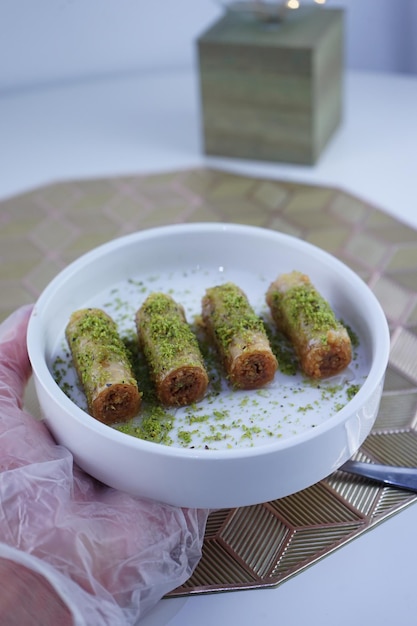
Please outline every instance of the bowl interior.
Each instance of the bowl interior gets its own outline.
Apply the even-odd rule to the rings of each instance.
[[[278,274],[296,269],[305,272],[359,339],[352,365],[339,376],[319,383],[307,380],[299,372],[295,375],[278,372],[273,383],[262,391],[231,391],[223,380],[219,398],[218,387],[198,406],[168,412],[175,415],[176,426],[170,437],[172,445],[186,448],[194,446],[216,449],[233,449],[287,440],[325,423],[349,403],[353,386],[362,387],[369,377],[384,335],[384,318],[370,291],[359,278],[329,255],[299,240],[272,232],[237,226],[201,225],[199,226],[155,229],[117,240],[81,258],[60,275],[52,284],[37,306],[37,317],[40,327],[36,364],[44,359],[48,370],[42,372],[53,392],[63,400],[60,390],[54,383],[55,378],[75,403],[74,414],[81,416],[75,407],[81,408],[85,420],[86,403],[70,361],[64,337],[65,326],[72,311],[83,306],[99,306],[106,309],[117,322],[124,337],[133,336],[135,311],[151,291],[168,291],[185,307],[188,320],[192,322],[200,315],[201,299],[207,287],[227,281],[235,282],[244,289],[256,311],[270,324],[264,293]]]
[[[200,450],[218,459],[242,458],[293,448],[306,439],[316,440],[355,414],[360,415],[362,406],[381,384],[388,360],[389,334],[385,317],[378,302],[364,282],[346,266],[319,248],[284,234],[255,227],[216,223],[169,226],[143,231],[115,240],[88,253],[70,265],[53,280],[41,295],[35,307],[28,330],[28,350],[37,382],[54,408],[71,420],[74,428],[87,429],[119,446],[151,451],[155,454],[200,459]],[[223,380],[219,381],[219,370],[214,366],[212,383],[207,397],[196,406],[167,412],[175,424],[162,444],[145,441],[103,425],[87,414],[84,396],[77,383],[64,338],[64,330],[70,315],[76,309],[87,306],[100,306],[110,313],[126,338],[134,337],[134,314],[150,291],[166,291],[183,304],[189,323],[196,322],[201,310],[201,300],[206,288],[227,281],[235,282],[244,290],[255,310],[270,324],[265,295],[268,286],[278,275],[295,269],[305,273],[359,340],[352,364],[342,374],[317,384],[297,373],[278,372],[273,382],[261,391],[232,391]],[[53,412],[49,411],[48,422],[57,438],[61,440],[60,427],[54,424]],[[134,421],[140,425],[143,414]]]

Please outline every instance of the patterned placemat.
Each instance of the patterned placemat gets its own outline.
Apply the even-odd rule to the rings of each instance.
[[[417,463],[417,232],[345,190],[241,176],[210,169],[194,169],[151,175],[75,181],[52,184],[0,202],[0,320],[21,305],[33,301],[56,273],[82,253],[110,239],[140,229],[169,223],[207,221],[244,223],[275,229],[309,241],[335,255],[360,275],[376,294],[388,318],[392,340],[390,360],[379,414],[373,430],[356,456],[363,460],[411,466]],[[386,487],[336,471],[329,478],[292,496],[255,506],[221,510],[210,514],[207,526],[202,558],[193,576],[169,596],[272,586],[279,584],[416,500],[417,495],[403,490]]]

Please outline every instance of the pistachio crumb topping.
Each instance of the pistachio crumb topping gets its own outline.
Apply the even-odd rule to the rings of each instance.
[[[306,284],[295,286],[283,293],[278,291],[274,293],[273,298],[276,304],[281,306],[281,303],[285,302],[285,309],[287,312],[290,324],[294,327],[299,324],[299,319],[315,333],[325,333],[330,330],[336,329],[340,326],[329,303],[320,295],[312,285]]]
[[[143,417],[139,425],[133,422],[125,423],[117,426],[117,430],[126,434],[152,442],[168,445],[172,444],[172,439],[169,433],[171,432],[174,426],[173,416],[160,407],[152,407]]]
[[[147,321],[146,330],[150,338],[157,346],[157,354],[147,354],[151,359],[150,367],[155,368],[164,362],[164,369],[170,369],[174,363],[177,363],[180,355],[186,352],[189,357],[191,356],[190,348],[199,354],[199,345],[196,337],[191,328],[186,321],[184,312],[182,306],[176,303],[171,297],[161,293],[152,293],[145,302],[142,308],[142,312]],[[154,362],[157,358],[158,363]]]
[[[240,393],[230,389],[218,360],[212,339],[208,338],[200,313],[196,313],[200,283],[193,284],[191,290],[169,287],[167,281],[176,281],[179,274],[172,270],[172,277],[147,277],[143,280],[126,279],[119,287],[108,292],[100,303],[117,323],[125,348],[120,345],[108,348],[125,357],[127,352],[135,377],[139,381],[143,399],[140,414],[132,421],[112,426],[129,435],[165,445],[205,449],[219,449],[258,445],[265,437],[278,439],[321,424],[321,407],[328,406],[331,414],[340,409],[358,392],[362,384],[361,371],[362,350],[357,350],[353,364],[346,376],[319,383],[302,376],[294,349],[287,337],[275,328],[266,309],[260,311],[258,316],[251,307],[244,293],[232,283],[223,284],[224,306],[219,325],[218,336],[229,348],[233,334],[239,334],[247,342],[258,330],[267,334],[272,350],[281,365],[277,378],[270,390]],[[195,403],[179,410],[167,409],[161,406],[150,377],[151,365],[144,357],[144,350],[138,350],[138,336],[134,322],[137,303],[147,299],[155,308],[152,332],[164,331],[165,339],[158,338],[159,352],[153,356],[168,369],[171,358],[178,362],[179,348],[189,346],[189,341],[198,346],[210,380],[208,391],[203,403]],[[324,328],[331,330],[345,326],[354,347],[360,344],[358,338],[347,324],[337,319],[327,302],[312,289],[300,286],[291,288],[293,317],[301,307],[303,315],[296,328],[302,330],[308,322],[317,334],[316,341],[322,341]],[[80,397],[80,388],[74,380],[69,354],[61,349],[53,364],[53,376],[63,391],[80,406],[86,399]],[[185,310],[193,321],[180,326],[178,321],[185,317]],[[158,298],[162,291],[177,299],[168,304],[166,297]],[[107,343],[112,333],[108,326],[102,331]],[[98,324],[92,331],[95,337],[101,336]],[[229,327],[225,322],[226,307],[230,314]],[[219,276],[213,274],[209,284],[214,285]],[[98,362],[95,354],[90,363]],[[310,395],[303,398],[304,390]],[[86,358],[86,370],[90,369]],[[178,319],[174,322],[174,312]]]
[[[226,349],[235,337],[240,337],[243,342],[247,342],[251,340],[253,333],[266,333],[262,319],[256,315],[246,297],[244,293],[232,283],[226,283],[207,290],[207,293],[212,295],[217,298],[216,293],[218,294],[221,305],[212,312],[213,320],[213,325],[217,340]]]
[[[86,342],[82,349],[77,349],[77,367],[83,383],[89,387],[93,376],[98,377],[93,382],[99,386],[106,382],[107,376],[106,368],[109,362],[113,361],[127,365],[126,379],[119,382],[136,385],[136,379],[130,374],[131,362],[129,353],[119,335],[116,323],[105,313],[98,309],[85,309],[81,315],[72,322],[68,331],[68,338],[71,346],[77,346],[82,342]]]

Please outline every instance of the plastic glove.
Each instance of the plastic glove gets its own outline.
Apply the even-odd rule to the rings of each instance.
[[[45,424],[22,409],[25,388],[31,373],[26,347],[26,330],[31,307],[21,307],[0,326],[0,624],[5,625],[86,625],[91,626],[135,624],[161,597],[187,580],[201,557],[201,550],[208,511],[178,508],[131,496],[102,485],[73,464],[72,455],[63,447],[56,445]]]

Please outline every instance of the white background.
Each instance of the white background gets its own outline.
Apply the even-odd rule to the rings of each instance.
[[[135,71],[159,71],[169,69],[188,69],[196,62],[195,39],[222,14],[222,0],[1,0],[0,5],[0,92],[46,83]],[[417,73],[417,0],[328,0],[327,7],[343,7],[346,11],[346,65],[347,69],[409,73]]]

